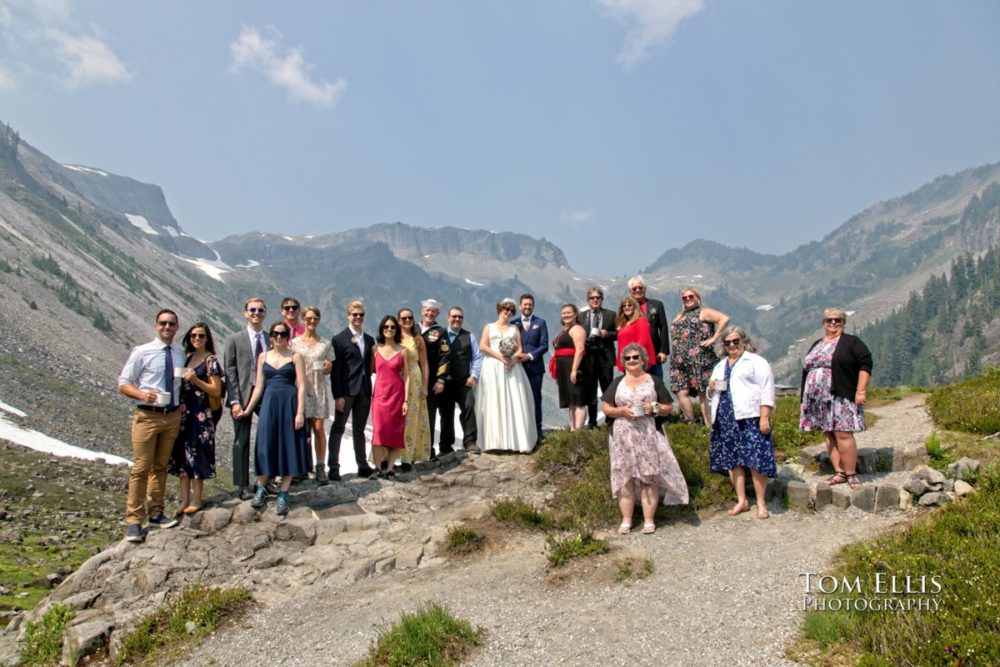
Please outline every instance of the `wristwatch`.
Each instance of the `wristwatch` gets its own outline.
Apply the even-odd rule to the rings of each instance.
[[[655,402],[652,405],[652,411],[654,416],[658,416],[660,409],[659,403]]]

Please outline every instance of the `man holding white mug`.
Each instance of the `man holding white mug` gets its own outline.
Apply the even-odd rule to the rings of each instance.
[[[168,462],[180,428],[181,416],[179,396],[180,376],[184,372],[185,354],[179,345],[172,345],[178,329],[178,317],[172,310],[164,309],[158,312],[155,321],[156,337],[152,342],[134,347],[118,379],[118,387],[122,394],[136,401],[131,433],[133,456],[133,464],[130,471],[126,509],[126,541],[142,543],[145,533],[142,525],[148,514],[149,527],[171,528],[177,524],[176,519],[166,517],[163,511]],[[147,488],[150,503],[146,507]]]

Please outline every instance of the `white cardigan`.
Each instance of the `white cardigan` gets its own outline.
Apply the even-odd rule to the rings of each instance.
[[[751,352],[744,352],[737,360],[732,369],[729,382],[729,387],[732,396],[735,416],[736,420],[759,417],[761,405],[767,405],[773,409],[775,405],[775,391],[773,373],[769,364],[763,357]],[[709,380],[724,380],[728,356],[716,365]],[[712,393],[711,402],[711,411],[712,423],[715,423],[720,394],[718,391]]]

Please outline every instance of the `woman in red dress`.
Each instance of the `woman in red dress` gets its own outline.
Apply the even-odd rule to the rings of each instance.
[[[408,370],[401,341],[401,330],[395,317],[387,314],[381,321],[376,339],[377,345],[372,356],[376,378],[371,406],[373,426],[372,451],[375,467],[374,477],[382,476],[390,479],[395,476],[394,467],[395,457],[406,447],[404,434],[407,409]],[[387,463],[386,472],[380,472],[383,461]]]
[[[618,347],[619,353],[617,361],[617,366],[620,371],[624,371],[621,355],[623,350],[631,343],[637,343],[645,349],[650,360],[656,360],[656,353],[653,347],[649,324],[637,300],[630,296],[626,296],[621,302],[616,320],[616,325],[618,329]]]

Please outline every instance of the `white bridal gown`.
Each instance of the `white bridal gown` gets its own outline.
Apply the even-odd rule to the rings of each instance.
[[[534,402],[528,378],[521,364],[515,364],[511,370],[505,370],[503,362],[493,357],[484,355],[480,378],[476,386],[476,412],[479,448],[484,451],[511,451],[529,453],[535,446],[537,435],[534,419]],[[502,335],[496,323],[489,325],[490,348],[499,352],[501,339],[514,339],[517,335],[515,327],[510,325]]]

